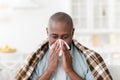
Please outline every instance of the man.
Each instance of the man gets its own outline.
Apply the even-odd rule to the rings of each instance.
[[[75,40],[72,39],[74,34],[73,22],[72,21],[71,17],[67,14],[63,12],[60,12],[53,14],[50,18],[48,26],[46,29],[48,37],[48,40],[43,43],[29,58],[27,63],[26,64],[18,73],[16,77],[16,80],[56,80],[112,80],[112,78],[103,60],[100,55],[93,51],[85,47],[79,43]],[[62,56],[59,56],[60,51],[62,54]],[[67,47],[67,45],[71,48],[69,50]],[[66,42],[67,44],[65,44]],[[52,49],[51,47],[52,45]]]

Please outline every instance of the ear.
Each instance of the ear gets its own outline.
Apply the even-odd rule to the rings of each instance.
[[[75,28],[73,28],[72,35],[73,37],[74,34]]]
[[[47,37],[48,35],[48,27],[46,27]]]

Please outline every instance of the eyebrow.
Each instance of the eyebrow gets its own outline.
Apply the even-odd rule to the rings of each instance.
[[[53,34],[49,34],[52,35],[57,35],[59,34],[51,33]],[[68,34],[61,34],[64,35],[70,35]]]
[[[52,35],[57,35],[59,34],[51,33],[53,34],[49,34]]]

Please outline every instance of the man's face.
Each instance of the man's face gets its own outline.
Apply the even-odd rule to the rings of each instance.
[[[54,43],[56,40],[61,39],[65,41],[66,41],[70,46],[72,42],[72,38],[74,33],[74,29],[66,24],[65,22],[52,22],[52,24],[46,29],[47,31],[47,33],[50,45]]]

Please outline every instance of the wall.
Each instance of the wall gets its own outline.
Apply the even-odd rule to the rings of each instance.
[[[3,17],[0,20],[0,47],[1,47],[6,44],[10,45],[9,46],[17,48],[18,51],[21,52],[28,53],[34,50],[41,42],[42,41],[47,37],[45,27],[47,27],[48,18],[55,12],[59,11],[63,11],[69,13],[70,13],[70,1],[68,0],[51,0],[53,1],[47,0],[41,0],[41,2],[40,3],[30,2],[30,0],[17,0],[19,1],[12,0],[8,2],[7,1],[9,0],[6,0],[6,3],[4,0],[4,5],[2,1],[1,3],[1,7],[2,6],[0,14],[0,17]],[[12,3],[14,4],[11,4]]]

